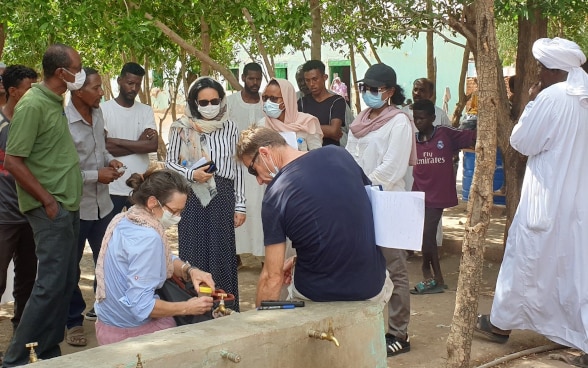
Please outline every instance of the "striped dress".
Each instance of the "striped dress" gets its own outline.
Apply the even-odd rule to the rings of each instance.
[[[182,214],[182,220],[178,223],[179,253],[180,258],[205,271],[211,273],[217,287],[235,295],[235,303],[234,310],[239,311],[238,281],[234,221],[235,212],[245,213],[245,201],[243,177],[243,166],[235,160],[235,152],[238,139],[238,131],[236,125],[228,119],[221,129],[208,133],[201,133],[206,141],[206,148],[211,159],[216,163],[217,169],[215,176],[217,194],[206,207],[202,206],[198,198],[192,193],[188,197],[185,209]],[[177,171],[183,175],[192,183],[193,170],[180,164],[180,147],[182,143],[180,136],[181,129],[173,128],[170,131],[166,167]]]

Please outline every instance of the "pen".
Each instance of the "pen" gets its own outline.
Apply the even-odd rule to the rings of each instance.
[[[257,307],[257,310],[266,310],[283,309],[294,309],[295,307],[295,306],[291,304],[286,304],[288,305],[274,306],[263,306]]]

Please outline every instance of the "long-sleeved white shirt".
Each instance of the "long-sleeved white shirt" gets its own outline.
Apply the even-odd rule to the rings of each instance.
[[[350,129],[346,148],[364,171],[374,185],[382,185],[383,189],[389,191],[405,191],[405,177],[409,164],[409,160],[412,147],[412,140],[415,139],[410,121],[406,115],[398,114],[380,128],[360,138],[356,138]]]

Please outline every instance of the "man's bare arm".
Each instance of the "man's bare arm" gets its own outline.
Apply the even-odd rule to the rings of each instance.
[[[330,138],[332,139],[339,140],[342,136],[342,129],[341,131],[342,124],[342,120],[340,119],[331,119],[330,124],[331,125],[321,125],[321,127],[324,137]]]
[[[256,302],[257,307],[264,300],[276,300],[279,298],[284,279],[284,262],[286,246],[286,242],[265,246],[265,262],[258,282]]]
[[[158,147],[158,134],[154,129],[148,128],[141,134],[138,140],[130,140],[118,138],[111,138],[107,137],[106,142],[106,148],[113,156],[118,157],[133,154],[141,154],[145,153],[156,152]]]
[[[47,215],[50,219],[54,219],[58,215],[59,207],[55,199],[40,183],[24,163],[25,157],[14,156],[6,154],[4,165],[6,169],[10,172],[21,187],[41,203],[46,208]]]

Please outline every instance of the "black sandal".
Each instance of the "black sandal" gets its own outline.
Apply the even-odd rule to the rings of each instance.
[[[483,335],[493,342],[500,343],[506,343],[509,338],[510,331],[504,331],[508,333],[503,334],[494,332],[497,328],[493,326],[490,322],[490,315],[478,315],[477,321],[475,327],[475,331]]]

